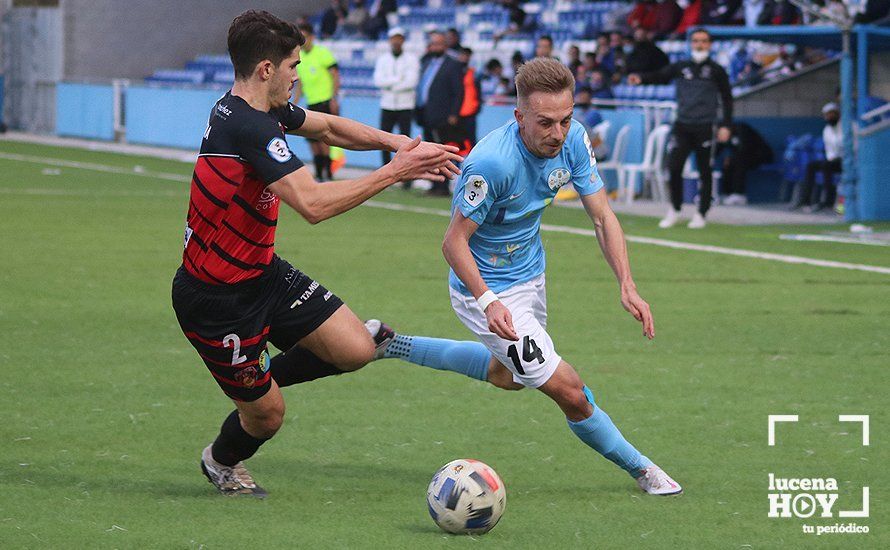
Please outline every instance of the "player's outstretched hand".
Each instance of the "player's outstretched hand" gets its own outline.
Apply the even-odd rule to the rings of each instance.
[[[489,329],[495,334],[502,338],[513,341],[520,340],[515,331],[513,324],[512,315],[509,310],[500,300],[496,300],[489,305],[485,311]]]
[[[644,300],[640,296],[634,288],[626,289],[622,288],[621,299],[622,305],[627,311],[633,315],[636,320],[641,322],[643,326],[643,335],[651,340],[655,337],[654,321],[649,304]]]
[[[458,154],[459,148],[452,145],[438,144],[424,141],[420,143],[419,148],[431,148],[439,152],[443,151],[447,153],[446,161],[432,173],[442,176],[445,179],[450,179],[460,174],[457,164],[463,162],[464,158]]]
[[[390,165],[394,171],[398,181],[403,181],[417,179],[428,179],[436,181],[444,181],[447,177],[460,172],[453,163],[463,161],[462,157],[456,154],[456,149],[452,147],[425,142],[421,142],[420,138],[416,137],[398,150]]]

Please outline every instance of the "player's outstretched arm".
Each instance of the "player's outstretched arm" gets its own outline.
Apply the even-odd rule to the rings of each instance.
[[[456,210],[444,237],[442,250],[446,260],[457,276],[478,300],[490,290],[481,275],[469,247],[469,239],[479,226],[476,222],[464,216],[460,211]],[[501,301],[494,299],[484,310],[490,330],[502,338],[518,342],[510,311]]]
[[[605,258],[615,274],[621,288],[621,300],[623,307],[642,323],[644,336],[650,339],[654,338],[655,334],[654,322],[648,303],[639,296],[631,274],[624,235],[621,226],[609,204],[605,189],[604,188],[592,194],[581,196],[581,201],[594,224],[596,230],[598,242]]]
[[[269,185],[268,189],[296,211],[310,223],[314,224],[350,210],[394,183],[419,178],[441,180],[443,176],[435,172],[448,157],[449,153],[439,149],[420,147],[420,138],[415,138],[400,148],[392,161],[383,167],[365,176],[355,179],[334,181],[321,184],[317,182],[305,166],[285,176]]]
[[[396,151],[412,140],[408,136],[392,134],[347,118],[307,110],[305,122],[291,133],[324,142],[330,145],[352,150],[379,150]],[[455,164],[462,162],[463,158],[457,154],[457,147],[425,142],[421,142],[420,149],[434,149],[447,152],[448,156],[443,163],[444,174],[448,179],[460,173]]]

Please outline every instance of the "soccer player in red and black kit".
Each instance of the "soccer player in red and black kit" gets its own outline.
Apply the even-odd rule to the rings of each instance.
[[[248,11],[236,18],[228,31],[228,48],[236,75],[235,85],[213,107],[193,175],[182,264],[173,280],[172,303],[182,329],[219,385],[238,407],[224,421],[217,439],[203,450],[201,464],[204,474],[222,493],[266,496],[242,464],[281,427],[285,407],[279,387],[358,369],[375,357],[376,343],[363,324],[343,302],[320,284],[274,254],[274,236],[281,200],[313,224],[351,209],[396,182],[420,178],[443,179],[458,172],[456,149],[390,134],[344,118],[304,110],[289,103],[304,37],[294,25],[262,11]],[[398,151],[392,162],[362,178],[319,184],[286,144],[286,131],[349,149]],[[266,342],[285,352],[270,359]]]

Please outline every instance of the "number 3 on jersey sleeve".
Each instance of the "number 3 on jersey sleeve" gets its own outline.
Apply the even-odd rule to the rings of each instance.
[[[483,202],[488,193],[488,184],[482,176],[470,176],[464,188],[464,199],[470,206],[475,207]]]

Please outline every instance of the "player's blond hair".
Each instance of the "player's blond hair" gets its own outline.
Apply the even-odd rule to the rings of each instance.
[[[573,91],[575,86],[575,80],[570,70],[556,58],[536,58],[522,64],[518,69],[515,78],[518,101],[526,101],[533,92],[557,93],[567,90]]]

